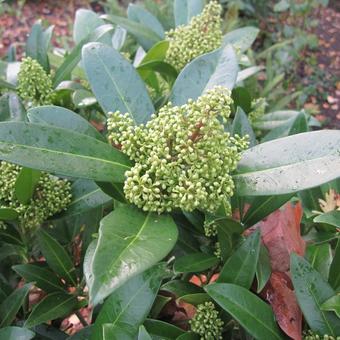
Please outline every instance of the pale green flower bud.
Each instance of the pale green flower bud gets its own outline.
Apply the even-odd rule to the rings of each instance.
[[[260,98],[252,100],[251,107],[251,111],[248,116],[250,123],[252,124],[262,117],[265,114],[266,108],[268,105],[268,104],[265,98]]]
[[[54,95],[53,90],[51,76],[47,74],[40,64],[35,60],[29,57],[23,59],[20,66],[20,70],[18,76],[18,85],[17,89],[19,94],[22,99],[28,101],[31,106],[49,105],[52,104]]]
[[[200,15],[193,17],[188,25],[181,25],[173,29],[166,33],[166,38],[169,42],[169,46],[166,57],[166,61],[172,65],[178,70],[180,70],[193,59],[203,54],[214,50],[220,47],[222,42],[221,16],[222,6],[215,1],[211,1],[205,7]]]
[[[308,332],[304,332],[303,340],[340,340],[340,336],[334,337],[326,334],[324,335],[317,335],[319,334],[312,332],[310,329]]]

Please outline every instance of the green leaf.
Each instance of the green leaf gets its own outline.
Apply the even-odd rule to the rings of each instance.
[[[215,283],[204,287],[207,292],[221,307],[235,318],[246,331],[257,339],[283,340],[284,339],[276,323],[274,315],[270,306],[246,289],[233,284],[219,283]]]
[[[9,208],[0,208],[0,221],[2,220],[7,221],[16,220],[18,217],[18,213],[15,209]]]
[[[120,51],[123,46],[125,42],[127,34],[127,31],[123,28],[119,26],[118,25],[115,29],[112,39],[112,47],[117,50]]]
[[[244,112],[248,114],[252,109],[251,108],[251,104],[252,100],[251,96],[249,92],[245,87],[240,86],[233,88],[231,95],[233,100],[233,104],[235,108],[240,107]]]
[[[187,332],[183,334],[176,338],[176,340],[200,340],[200,336],[196,333],[191,332]]]
[[[238,134],[240,137],[244,137],[246,135],[250,136],[249,137],[250,147],[255,146],[257,142],[256,141],[256,137],[254,132],[245,113],[242,109],[241,107],[237,107],[237,110],[233,121],[232,128],[232,135]]]
[[[109,47],[99,43],[92,43],[85,46],[83,50],[83,60],[85,69],[92,89],[98,101],[106,113],[109,112],[119,111],[123,113],[129,113],[136,123],[138,124],[147,122],[154,110],[153,105],[144,84],[134,68],[119,52]]]
[[[229,44],[228,46],[200,56],[189,63],[180,73],[173,87],[169,100],[175,105],[182,105],[186,103],[189,98],[195,100],[204,92],[212,88],[217,85],[223,86],[232,89],[236,81],[238,70],[238,64],[236,55],[232,47]]]
[[[71,74],[71,73],[77,66],[81,59],[81,53],[83,46],[89,42],[93,41],[97,41],[101,39],[104,35],[113,30],[113,26],[109,24],[107,25],[103,25],[95,29],[90,35],[83,39],[80,43],[76,45],[70,53],[64,60],[57,70],[53,79],[53,86],[56,87]]]
[[[324,302],[321,306],[321,310],[326,311],[331,311],[335,312],[338,318],[340,318],[340,295],[338,294],[339,295],[335,295],[329,299]]]
[[[182,302],[183,301],[193,305],[196,306],[200,304],[202,304],[211,300],[210,296],[206,293],[198,293],[194,294],[191,294],[185,295],[179,298],[178,301]]]
[[[15,195],[18,200],[21,204],[27,204],[33,196],[36,187],[39,181],[41,175],[40,171],[28,168],[22,168],[19,173],[15,183]]]
[[[74,131],[79,133],[84,134],[97,139],[101,141],[105,141],[105,138],[97,131],[93,125],[79,115],[70,110],[62,107],[56,106],[41,106],[30,109],[27,114],[30,122],[33,123],[58,127]]]
[[[48,295],[44,298],[37,304],[33,307],[32,311],[29,316],[24,325],[26,327],[30,328],[39,324],[62,317],[69,315],[77,305],[78,302],[75,296],[59,292],[55,292]]]
[[[249,289],[253,281],[255,275],[260,248],[260,234],[259,229],[249,236],[247,238],[241,245],[230,257],[226,262],[223,267],[218,278],[217,282],[224,283],[233,283],[237,285],[242,286]]]
[[[73,29],[73,39],[76,44],[80,43],[89,36],[90,36],[93,31],[99,27],[105,24],[104,20],[103,20],[94,12],[90,10],[81,8],[76,11],[75,19]],[[99,40],[104,43],[110,44],[111,40],[110,36],[107,32]]]
[[[19,265],[16,265],[11,268],[26,280],[26,282],[35,282],[35,285],[43,290],[48,293],[58,291],[63,291],[64,289],[62,284],[60,280],[56,277],[54,273],[40,266],[32,264],[23,264]]]
[[[252,45],[256,38],[259,32],[259,29],[254,27],[249,26],[234,30],[226,34],[223,38],[223,43],[224,45],[231,44],[234,48],[235,49],[241,52],[243,52],[247,50]]]
[[[140,326],[139,329],[138,336],[137,340],[152,340],[151,336],[149,334],[146,330],[144,326]]]
[[[142,64],[137,67],[137,71],[145,82],[150,75],[150,72],[157,72],[161,75],[162,75],[165,80],[170,84],[173,84],[177,77],[177,72],[175,68],[169,64],[163,61],[159,61],[157,60],[148,62]]]
[[[169,47],[169,41],[165,40],[162,40],[154,45],[145,55],[142,60],[138,66],[140,66],[146,63],[154,61],[164,61],[166,57],[167,51]]]
[[[72,94],[72,98],[74,105],[78,108],[84,108],[92,106],[98,103],[97,102],[97,101],[93,94],[90,91],[82,89],[81,89],[74,91],[74,93]]]
[[[262,142],[264,142],[283,137],[296,134],[298,133],[307,132],[308,130],[308,125],[305,114],[301,111],[298,115],[289,119],[283,124],[270,131],[262,140]]]
[[[314,244],[310,244],[307,246],[306,253],[305,257],[315,270],[317,270],[321,275],[326,282],[328,279],[329,271],[332,260],[332,253],[331,248],[329,243],[325,243],[323,244],[316,245]]]
[[[205,253],[198,252],[192,254],[186,255],[178,258],[174,263],[174,271],[178,273],[195,272],[200,272],[210,268],[218,264],[220,260],[215,256],[210,255]]]
[[[133,276],[146,270],[165,257],[173,247],[177,239],[177,228],[170,216],[164,215],[158,215],[151,213],[145,213],[132,206],[126,206],[124,205],[117,208],[103,219],[100,226],[98,242],[91,260],[89,262],[89,270],[91,278],[90,282],[87,282],[89,289],[91,302],[95,305],[101,301],[107,296]]]
[[[180,280],[171,280],[173,281],[169,281],[163,285],[162,284],[161,290],[163,290],[169,292],[173,294],[178,298],[182,297],[182,296],[191,294],[202,293],[202,288],[199,287],[189,282],[184,281]]]
[[[8,92],[10,93],[6,93],[0,97],[0,121],[25,121],[26,119],[26,114],[25,109],[20,99],[16,93]]]
[[[339,210],[335,210],[316,216],[313,220],[313,222],[318,223],[323,223],[331,225],[337,227],[335,228],[340,228],[340,212]]]
[[[142,46],[144,50],[149,50],[152,46],[163,38],[163,37],[156,33],[151,29],[145,25],[119,16],[113,15],[103,15],[102,17],[103,19],[120,26],[127,30],[127,31],[133,35]]]
[[[33,26],[26,43],[26,56],[37,60],[39,64],[43,67],[46,72],[49,72],[49,65],[48,54],[47,54],[51,39],[54,26],[50,26],[50,27],[44,31],[42,26],[40,22],[36,22]]]
[[[271,265],[269,255],[267,248],[263,245],[261,243],[260,249],[259,256],[256,268],[257,288],[257,293],[260,293],[263,289],[268,281],[271,275]]]
[[[335,290],[340,293],[340,270],[339,272],[340,264],[340,239],[338,239],[336,248],[335,250],[333,259],[330,267],[329,274],[329,280],[328,278],[329,283],[333,288]]]
[[[144,322],[150,310],[158,292],[164,273],[164,265],[153,267],[142,273],[129,279],[125,284],[113,292],[106,300],[100,311],[99,315],[96,319],[91,338],[91,340],[96,340],[103,339],[102,334],[102,325],[109,323],[112,325],[114,332],[122,327],[127,327],[129,330],[130,338],[133,339],[137,335],[139,326]]]
[[[48,264],[53,270],[69,283],[76,287],[76,279],[75,269],[71,259],[64,248],[53,238],[45,231],[41,228],[37,234],[37,237],[40,249]]]
[[[252,66],[238,72],[236,83],[240,83],[264,69],[264,67],[262,66]]]
[[[27,283],[22,287],[18,289],[17,289],[4,300],[2,302],[0,306],[0,328],[7,326],[11,324],[20,308],[24,302],[27,295],[29,291],[33,284],[31,283]]]
[[[126,156],[116,149],[107,144],[90,137],[64,129],[50,126],[12,122],[0,123],[0,159],[16,163],[22,166],[67,176],[92,179],[100,181],[117,182],[124,182],[125,178],[124,172],[129,169],[131,163]]]
[[[204,0],[175,0],[174,3],[174,10],[175,22],[176,26],[188,24],[193,17],[199,15],[203,10],[205,4]]]
[[[151,319],[147,319],[144,324],[145,327],[148,332],[151,336],[153,340],[172,340],[185,333],[184,332],[183,330],[171,324],[158,320]]]
[[[137,5],[132,4],[130,3],[128,7],[127,14],[129,19],[136,22],[141,24],[148,28],[154,32],[160,37],[164,40],[165,34],[164,29],[162,25],[156,17],[148,11],[142,7]],[[141,44],[139,45],[145,46],[149,43],[141,38],[137,39],[137,41]]]
[[[265,130],[271,130],[276,128],[286,123],[288,120],[293,118],[297,116],[300,112],[301,111],[286,110],[284,111],[277,111],[265,114],[265,115],[260,118],[254,123],[254,127],[258,129]]]
[[[14,327],[5,327],[0,329],[0,338],[4,340],[29,340],[34,338],[35,334],[35,333],[27,329],[13,326]]]
[[[286,194],[295,192],[320,185],[336,178],[339,176],[340,160],[339,154],[340,142],[340,131],[332,130],[323,130],[294,135],[278,139],[258,145],[244,152],[238,166],[238,175],[234,176],[237,192],[241,196],[246,195],[250,196],[273,195]]]
[[[250,207],[247,211],[242,220],[242,221],[247,227],[251,227],[282,206],[294,196],[294,192],[290,194],[283,195],[267,196],[259,196],[255,198],[257,199],[252,200]]]
[[[338,319],[333,313],[324,311],[321,310],[321,306],[326,300],[335,295],[335,293],[331,287],[322,277],[306,260],[293,253],[291,256],[291,275],[296,295],[299,305],[310,328],[315,332],[322,334],[326,334],[334,336],[340,334],[340,324]]]

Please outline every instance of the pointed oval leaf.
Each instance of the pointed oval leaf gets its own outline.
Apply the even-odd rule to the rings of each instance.
[[[124,182],[125,179],[124,172],[130,168],[131,163],[128,158],[119,151],[107,144],[90,137],[61,128],[36,124],[30,124],[15,122],[5,122],[0,124],[0,159],[19,164],[20,165],[62,175],[112,182]]]
[[[147,122],[154,110],[154,108],[146,89],[145,85],[134,68],[119,52],[114,49],[99,43],[90,43],[83,48],[83,59],[85,70],[89,80],[92,89],[98,101],[106,113],[110,112],[119,111],[123,113],[129,113],[136,123],[139,124]]]
[[[145,213],[132,206],[124,205],[116,209],[102,220],[100,225],[98,242],[91,261],[90,262],[89,275],[90,281],[87,282],[89,289],[91,302],[96,305],[130,278],[135,275],[149,268],[167,255],[176,242],[178,233],[177,228],[170,216],[164,215],[158,215],[151,213]]]
[[[337,294],[332,297],[324,302],[321,306],[321,310],[327,311],[331,311],[335,312],[338,318],[340,319],[340,294]]]
[[[260,234],[259,229],[247,237],[247,238],[241,245],[230,257],[226,262],[223,267],[218,278],[217,282],[224,283],[233,283],[246,288],[250,288],[253,281],[255,275],[260,248]]]
[[[9,208],[0,208],[0,221],[5,220],[3,221],[8,221],[17,219],[19,215],[17,211],[15,209]]]
[[[174,271],[178,273],[195,272],[200,272],[210,268],[218,264],[220,260],[215,256],[206,253],[196,252],[198,253],[189,254],[178,258],[174,263]]]
[[[338,292],[340,292],[340,269],[339,271],[340,265],[340,239],[338,239],[338,240],[334,255],[330,268],[329,273],[329,282],[332,287]]]
[[[46,260],[49,266],[58,274],[69,283],[76,287],[76,280],[77,280],[73,263],[66,251],[52,236],[42,229],[41,228],[37,234],[37,236],[40,249]]]
[[[144,326],[153,339],[172,340],[185,333],[183,330],[169,323],[163,321],[152,319],[147,319],[144,324]]]
[[[219,85],[232,89],[236,81],[238,70],[238,64],[236,55],[232,47],[229,45],[225,47],[203,55],[196,58],[187,65],[184,68],[179,75],[173,87],[170,97],[170,101],[175,105],[182,105],[186,103],[189,98],[195,100],[205,91],[210,89],[217,85]]]
[[[27,295],[30,289],[34,285],[31,283],[27,283],[22,287],[13,291],[5,300],[1,302],[0,309],[0,328],[3,327],[8,326],[11,324],[20,308],[24,302]]]
[[[234,30],[226,34],[223,38],[223,43],[224,45],[231,44],[235,49],[240,51],[243,52],[248,49],[252,45],[256,38],[259,32],[259,29],[254,27],[249,26]]]
[[[340,176],[340,131],[323,130],[313,132],[303,133],[270,141],[256,146],[244,152],[238,166],[238,170],[239,174],[234,176],[238,194],[253,196],[286,194],[295,192],[320,185],[336,178]]]
[[[176,26],[188,24],[193,17],[199,15],[202,11],[204,7],[205,3],[204,0],[175,0],[174,3],[174,10],[175,22]]]
[[[340,212],[339,210],[335,210],[316,216],[313,220],[313,222],[318,223],[324,223],[340,228]]]
[[[45,322],[69,315],[77,305],[78,302],[75,296],[59,292],[55,292],[48,295],[35,305],[30,314],[24,325],[26,327],[30,328]]]
[[[19,202],[23,204],[27,204],[32,197],[34,193],[37,184],[38,184],[40,177],[41,173],[40,171],[24,167],[20,171],[15,183],[15,195]]]
[[[210,296],[226,311],[230,314],[246,329],[248,333],[258,339],[283,340],[284,339],[275,321],[275,318],[271,308],[259,298],[246,289],[233,284],[221,283],[214,283],[205,287],[205,289]]]
[[[97,139],[101,141],[105,141],[105,138],[97,131],[95,127],[86,120],[79,115],[70,110],[62,107],[56,106],[43,106],[37,107],[30,109],[27,113],[29,121],[33,123],[45,125],[49,125],[66,129],[74,131],[79,133],[84,134]]]
[[[20,265],[16,265],[12,267],[14,271],[24,278],[28,282],[35,282],[35,285],[40,288],[46,292],[64,291],[63,285],[60,280],[56,277],[54,273],[47,269],[37,265],[31,264],[22,264]]]
[[[102,340],[102,325],[108,323],[112,325],[113,329],[128,326],[132,339],[137,335],[139,326],[144,322],[150,310],[158,292],[164,273],[164,265],[153,267],[142,273],[130,279],[122,286],[117,289],[108,297],[103,305],[97,318],[96,319],[91,338],[91,340]]]
[[[291,276],[298,302],[306,320],[310,328],[315,332],[322,334],[326,334],[334,336],[340,334],[340,323],[338,318],[331,312],[321,310],[321,305],[330,298],[336,294],[331,287],[322,277],[305,259],[293,253],[291,256]]]

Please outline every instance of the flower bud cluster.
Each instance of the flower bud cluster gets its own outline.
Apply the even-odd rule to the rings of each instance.
[[[20,70],[18,76],[18,92],[21,98],[28,101],[34,106],[45,105],[51,105],[54,97],[51,76],[47,74],[40,64],[35,60],[29,57],[23,59],[20,66]]]
[[[189,321],[191,328],[192,332],[199,334],[201,340],[211,340],[222,339],[222,334],[224,322],[219,318],[219,312],[215,308],[214,302],[206,302],[198,305],[197,308],[196,313],[193,318]]]
[[[124,185],[125,196],[130,202],[147,211],[154,211],[160,213],[178,208],[189,211],[199,208],[206,211],[214,212],[222,203],[227,202],[233,194],[234,184],[230,173],[235,170],[240,157],[240,152],[248,146],[248,138],[232,137],[225,131],[220,119],[227,120],[230,114],[230,106],[232,102],[229,90],[220,86],[206,92],[196,101],[190,100],[183,106],[173,106],[169,104],[160,109],[158,116],[153,115],[151,120],[145,125],[135,126],[129,115],[116,112],[111,114],[108,120],[109,141],[136,162],[134,167],[125,173],[127,178]]]
[[[251,124],[255,122],[262,117],[265,113],[266,108],[268,105],[268,104],[265,98],[259,98],[252,100],[251,107],[252,111],[250,112],[248,117]]]
[[[340,336],[335,337],[327,335],[321,335],[321,336],[315,333],[313,333],[310,329],[305,336],[302,338],[305,340],[340,340]]]
[[[176,68],[177,70],[181,70],[185,65],[198,56],[216,49],[220,47],[222,42],[221,16],[222,6],[215,1],[211,1],[205,7],[200,15],[193,17],[188,25],[181,25],[174,29],[173,29],[166,33],[166,38],[169,42],[169,46],[166,57],[166,61]]]
[[[204,223],[203,228],[204,226],[204,233],[206,237],[213,237],[217,236],[217,224],[213,221],[209,221],[205,220]]]
[[[65,210],[71,200],[70,186],[70,182],[52,176],[46,173],[42,173],[36,186],[33,196],[27,204],[21,204],[15,195],[15,184],[21,170],[20,166],[2,161],[0,161],[0,208],[11,208],[16,210],[19,215],[19,221],[22,226],[26,228],[33,228],[38,226],[43,223],[46,219],[61,211]]]

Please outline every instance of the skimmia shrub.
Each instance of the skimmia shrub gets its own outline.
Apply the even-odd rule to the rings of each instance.
[[[16,62],[13,48],[1,79],[0,123],[0,339],[170,339],[328,339],[337,339],[340,333],[339,310],[340,273],[339,206],[340,132],[336,130],[310,131],[315,122],[303,111],[273,109],[269,86],[261,97],[253,88],[255,76],[263,67],[253,64],[250,50],[259,30],[253,27],[243,27],[223,33],[218,2],[176,0],[171,3],[175,17],[165,19],[160,9],[155,16],[143,7],[130,4],[125,18],[109,12],[103,16],[84,9],[77,11],[73,30],[74,48],[67,52],[50,46],[52,28],[43,29],[40,23],[34,25],[26,43],[25,58]]]

